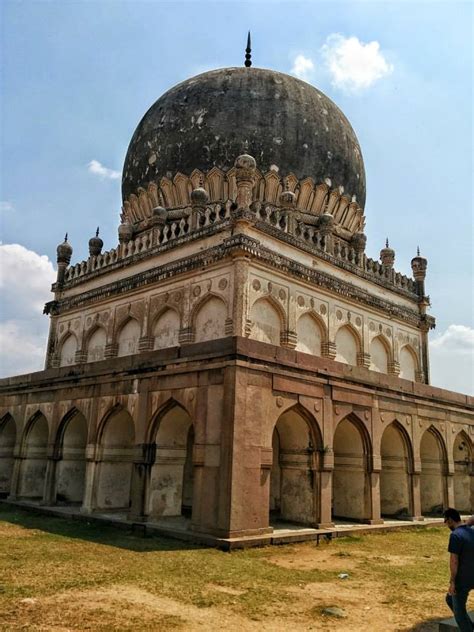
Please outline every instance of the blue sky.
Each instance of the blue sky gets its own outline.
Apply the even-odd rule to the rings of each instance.
[[[120,173],[130,137],[144,112],[167,88],[188,77],[211,68],[242,65],[247,29],[252,31],[254,65],[300,75],[323,91],[340,106],[353,125],[363,150],[367,177],[367,214],[368,256],[377,257],[387,235],[396,251],[396,269],[410,274],[410,260],[419,244],[429,263],[427,287],[438,326],[433,336],[433,382],[464,391],[472,390],[473,313],[472,66],[472,2],[253,2],[55,1],[2,1],[2,105],[0,222],[2,245],[19,244],[30,252],[55,260],[55,247],[68,230],[76,261],[87,257],[87,241],[99,224],[106,249],[115,246],[120,204]],[[16,308],[20,282],[27,288],[28,265],[48,276],[46,261],[12,248],[6,254],[12,274],[0,281],[3,292],[2,319],[9,337],[21,319]],[[352,65],[339,80],[331,63],[338,46],[352,40],[374,72],[365,80]],[[33,328],[38,358],[45,324],[23,314],[22,326]],[[4,354],[4,373],[25,368],[14,351]],[[88,165],[94,160],[110,171],[91,170]],[[38,289],[38,303],[49,298],[47,290]],[[14,270],[25,270],[17,283]],[[14,262],[20,256],[24,268]]]

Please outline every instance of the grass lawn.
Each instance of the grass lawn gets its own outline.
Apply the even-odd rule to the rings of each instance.
[[[43,517],[0,505],[0,630],[221,630],[225,631],[264,630],[347,630],[364,632],[402,630],[431,631],[438,630],[433,621],[450,616],[443,600],[448,577],[447,528],[421,528],[387,534],[343,538],[318,546],[312,543],[255,549],[227,553],[162,538],[142,538],[111,528],[50,517]],[[325,615],[323,609],[334,605],[344,610],[344,618]],[[338,578],[339,573],[348,573],[348,579]]]

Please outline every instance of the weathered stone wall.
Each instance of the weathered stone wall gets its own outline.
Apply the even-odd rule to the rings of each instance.
[[[331,524],[334,516],[377,523],[385,515],[404,514],[417,519],[446,505],[457,505],[464,510],[472,509],[473,477],[474,402],[472,398],[281,347],[234,337],[77,366],[59,368],[0,381],[0,468],[3,492],[14,498],[34,499],[48,504],[82,502],[82,511],[125,511],[131,518],[157,521],[191,511],[193,529],[217,535],[261,533],[269,529],[269,516],[311,525]],[[13,436],[15,464],[11,468]]]

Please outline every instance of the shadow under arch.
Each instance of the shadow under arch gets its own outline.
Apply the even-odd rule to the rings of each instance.
[[[443,436],[432,424],[424,432],[420,441],[420,456],[421,464],[420,487],[421,509],[422,515],[434,515],[439,516],[447,506],[447,482],[446,478],[447,470],[447,449]]]
[[[138,353],[138,344],[141,334],[141,325],[138,319],[130,314],[127,314],[115,328],[113,336],[113,341],[117,346],[117,357],[122,357]]]
[[[194,333],[194,342],[203,342],[209,340],[219,339],[226,336],[225,325],[229,315],[228,311],[229,307],[227,302],[224,297],[212,292],[207,292],[192,309],[190,320],[191,326]]]
[[[182,319],[180,313],[176,307],[167,303],[160,308],[149,324],[147,335],[153,339],[153,350],[172,347],[179,345],[179,332],[181,328]]]
[[[13,416],[9,412],[0,419],[0,498],[4,498],[10,494],[11,488],[11,484],[14,462],[14,451],[17,438],[17,425]]]
[[[412,487],[412,478],[414,462],[413,446],[409,435],[401,423],[395,419],[384,429],[381,439],[380,447],[381,461],[380,484],[380,499],[382,516],[403,518],[415,515]]]
[[[320,519],[320,478],[322,446],[322,434],[316,421],[301,404],[296,404],[283,412],[277,419],[272,432],[272,464],[269,489],[269,506],[271,520],[281,520],[310,525],[316,525]]]
[[[87,358],[87,362],[102,361],[105,357],[105,347],[107,343],[107,331],[105,327],[99,323],[95,322],[85,333],[83,341],[83,348]]]
[[[148,431],[148,442],[154,445],[153,451],[154,455],[149,474],[145,512],[151,520],[169,517],[184,516],[188,517],[192,514],[194,473],[193,460],[194,441],[195,437],[193,419],[184,406],[173,398],[169,398],[154,415]]]
[[[393,349],[391,343],[384,333],[378,333],[370,339],[369,350],[371,358],[370,370],[388,374],[389,367],[393,361]],[[373,347],[377,345],[377,343],[382,346],[385,357],[383,358],[376,358],[376,354]]]
[[[130,502],[131,482],[135,449],[135,431],[134,422],[128,410],[120,404],[116,404],[104,415],[97,432],[97,447],[98,459],[96,480],[94,484],[95,490],[95,500],[94,509],[121,511],[130,509]]]
[[[473,485],[474,481],[473,462],[473,447],[470,439],[464,430],[460,430],[455,437],[453,445],[454,477],[454,506],[462,513],[473,513],[474,499]]]
[[[29,419],[25,425],[21,440],[21,453],[22,457],[20,466],[17,497],[33,500],[41,500],[44,496],[44,490],[47,462],[47,451],[49,435],[49,426],[46,416],[38,409]]]
[[[281,333],[287,329],[287,318],[284,309],[272,295],[269,294],[256,299],[251,306],[249,312],[249,317],[252,324],[249,338],[274,345],[279,346],[281,342]],[[271,309],[264,309],[267,305]]]
[[[334,338],[337,353],[336,357],[336,361],[348,364],[353,366],[357,366],[358,354],[362,353],[363,347],[362,337],[359,332],[352,323],[348,322],[339,327],[336,332]]]
[[[75,356],[76,353],[79,348],[79,342],[77,336],[74,332],[67,330],[61,337],[58,342],[58,349],[57,354],[59,361],[59,367],[74,365],[76,363]]]
[[[327,325],[318,313],[312,309],[306,311],[300,315],[296,323],[297,341],[296,350],[319,356],[322,356],[322,346],[329,341]],[[304,327],[305,321],[310,323],[310,327]],[[315,335],[314,327],[317,327],[317,334]]]
[[[54,445],[56,461],[54,481],[54,489],[53,498],[55,503],[71,505],[81,504],[83,500],[85,484],[86,460],[85,456],[88,434],[88,425],[83,413],[73,406],[63,417],[58,427]]]
[[[371,499],[371,490],[369,466],[372,453],[372,443],[367,429],[364,424],[354,412],[340,419],[335,428],[333,439],[334,460],[332,506],[332,517],[358,521],[366,521],[372,518]]]

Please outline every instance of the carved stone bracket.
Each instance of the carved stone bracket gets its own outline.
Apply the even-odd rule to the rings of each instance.
[[[280,342],[281,346],[293,349],[296,347],[297,341],[297,334],[293,331],[287,330],[281,332],[280,338]]]
[[[153,350],[154,342],[154,341],[153,337],[149,336],[144,336],[139,339],[138,345],[138,349],[140,352]]]
[[[357,355],[357,366],[368,368],[370,367],[371,359],[371,358],[370,354],[359,352]]]
[[[326,357],[332,360],[334,360],[336,356],[337,351],[336,348],[336,343],[327,341],[322,343],[321,348],[321,352],[323,357]]]
[[[388,368],[388,374],[391,375],[395,376],[399,376],[400,372],[400,366],[399,362],[395,361],[393,361],[389,363]]]
[[[104,356],[106,358],[113,358],[117,356],[118,352],[118,345],[114,343],[110,343],[105,345]]]
[[[191,327],[188,327],[180,329],[178,336],[178,340],[180,344],[189,344],[194,342],[195,338],[195,333],[193,328]]]

